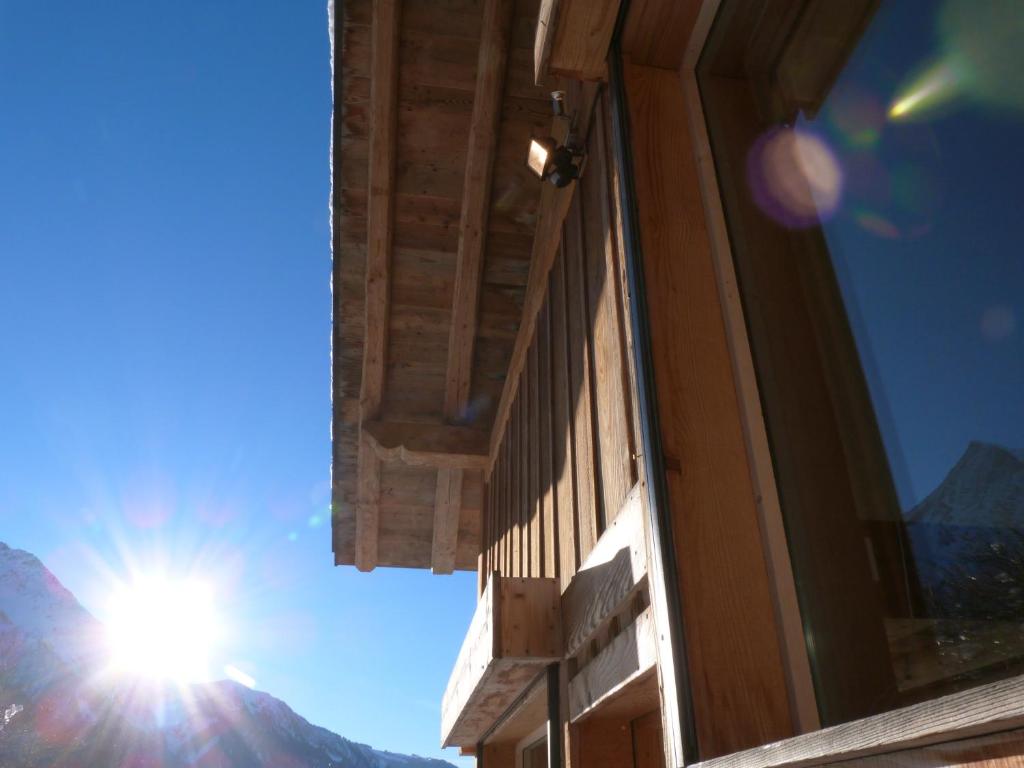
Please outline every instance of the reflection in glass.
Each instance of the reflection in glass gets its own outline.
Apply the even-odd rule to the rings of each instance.
[[[725,0],[697,71],[754,353],[822,719],[834,724],[1024,671],[1024,372],[1024,253],[1023,180],[1024,176],[1024,13],[1014,0],[900,0]]]

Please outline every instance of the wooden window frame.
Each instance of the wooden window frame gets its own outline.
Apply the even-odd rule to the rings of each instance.
[[[689,119],[694,152],[697,163],[706,224],[711,243],[725,326],[734,368],[750,468],[758,494],[763,534],[787,665],[786,670],[792,709],[799,735],[759,747],[695,763],[702,768],[775,768],[822,765],[924,748],[941,743],[960,742],[965,748],[1000,734],[1004,740],[1021,746],[1013,754],[1024,754],[1024,674],[905,707],[821,729],[801,617],[755,371],[716,172],[695,69],[722,0],[703,0],[678,72]]]
[[[546,743],[548,735],[548,724],[545,722],[539,726],[532,732],[520,740],[515,747],[515,768],[532,768],[526,764],[526,753],[542,743]]]

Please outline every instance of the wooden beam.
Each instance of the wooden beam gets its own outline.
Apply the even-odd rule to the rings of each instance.
[[[546,183],[542,188],[537,227],[534,234],[530,270],[523,307],[522,320],[518,330],[491,433],[491,453],[488,469],[489,474],[516,395],[529,346],[533,337],[538,315],[547,294],[548,277],[561,240],[563,222],[567,214],[576,189],[576,184],[560,189]],[[584,136],[587,132],[598,91],[597,83],[567,83],[567,107],[570,113],[575,112],[579,133]],[[554,122],[553,135],[561,141],[565,138],[565,121],[558,120]]]
[[[442,468],[438,469],[432,539],[431,569],[433,574],[451,574],[454,570],[462,491],[463,469]]]
[[[445,470],[482,469],[487,463],[488,434],[484,431],[466,427],[432,424],[398,422],[368,421],[363,423],[363,431],[378,459],[401,462],[415,466],[427,466]]]
[[[472,380],[472,370],[481,280],[491,196],[492,176],[515,0],[487,0],[484,5],[473,109],[469,133],[461,212],[451,323],[449,337],[444,410],[445,418],[458,424],[465,421]],[[445,574],[453,571],[462,493],[462,471],[443,469],[438,471],[431,563],[433,573]]]
[[[365,313],[363,359],[360,395],[360,424],[376,417],[383,397],[390,295],[390,264],[393,233],[398,74],[399,0],[374,0],[372,23],[372,65],[367,218],[367,250],[365,280]],[[372,570],[377,562],[380,459],[368,450],[368,442],[361,437],[357,461],[358,493],[356,520],[355,563],[360,571]]]
[[[380,480],[380,460],[373,448],[366,433],[362,432],[359,437],[357,487],[355,558],[355,566],[362,571],[369,571],[375,567],[378,559]]]
[[[446,418],[462,421],[469,398],[481,278],[491,196],[491,185],[514,5],[513,0],[487,0],[484,7],[473,110],[470,126],[464,182],[449,342],[444,410]]]
[[[604,79],[606,72],[606,61],[619,10],[620,0],[542,0],[538,16],[534,49],[535,82],[540,83],[550,75],[558,75],[580,80],[593,80]]]

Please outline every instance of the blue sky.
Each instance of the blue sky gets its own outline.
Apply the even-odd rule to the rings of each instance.
[[[91,610],[102,615],[111,577],[125,577],[129,565],[211,573],[230,626],[219,661],[236,664],[306,717],[347,737],[396,751],[438,755],[439,699],[474,606],[475,574],[433,578],[429,573],[379,570],[370,576],[332,566],[329,529],[330,309],[329,193],[330,81],[326,0],[225,0],[53,2],[0,0],[0,403],[0,540],[36,553]]]

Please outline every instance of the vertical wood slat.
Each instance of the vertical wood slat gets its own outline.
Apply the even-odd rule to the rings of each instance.
[[[478,571],[478,597],[482,595],[490,576],[491,569],[490,554],[490,532],[491,528],[490,517],[493,512],[493,493],[494,487],[493,482],[484,478],[483,505],[481,523],[481,544],[480,565]]]
[[[527,509],[528,505],[528,468],[527,457],[528,415],[527,404],[524,398],[518,398],[517,444],[518,456],[518,478],[517,483],[518,489],[517,526],[519,547],[518,552],[518,574],[526,577],[526,567],[528,560],[529,533]]]
[[[562,247],[554,263],[549,283],[549,295],[551,299],[552,337],[552,413],[556,444],[554,470],[556,481],[556,505],[558,510],[559,556],[560,581],[563,591],[581,564],[579,553],[579,526],[577,517],[575,443],[573,435],[571,386],[565,272],[565,248]]]
[[[531,510],[530,484],[529,424],[530,413],[528,399],[521,385],[519,401],[520,417],[519,427],[521,472],[520,481],[520,570],[521,576],[527,576],[530,552],[529,545]],[[526,370],[525,365],[522,376],[526,378]]]
[[[595,460],[590,353],[588,339],[588,318],[585,291],[583,243],[580,198],[576,195],[566,218],[566,284],[571,397],[569,402],[573,404],[573,426],[575,449],[579,552],[581,563],[595,546],[599,530],[599,500]]]
[[[493,487],[486,477],[483,481],[480,538],[481,543],[479,559],[479,579],[478,587],[482,586],[485,581],[489,572],[489,561],[490,557],[489,542],[490,515],[492,508],[491,492]],[[482,593],[482,589],[478,589],[478,594]]]
[[[530,482],[529,486],[530,544],[529,550],[530,562],[527,575],[534,576],[542,576],[543,553],[542,549],[543,493],[540,476],[540,423],[541,425],[539,390],[539,337],[535,336],[529,351],[526,369],[528,378],[525,389],[525,394],[528,399],[529,425],[528,444],[529,448],[528,457]]]
[[[508,524],[509,494],[508,457],[508,441],[506,436],[503,445],[501,455],[501,487],[500,504],[501,512],[496,542],[500,564],[499,569],[503,575],[509,575],[507,552],[508,536],[507,538]]]
[[[588,302],[591,324],[592,361],[597,441],[605,526],[609,524],[622,505],[634,482],[632,433],[628,408],[628,381],[622,324],[620,290],[613,239],[607,167],[607,152],[604,120],[600,119],[604,102],[602,98],[596,109],[598,117],[593,124],[588,155],[588,171],[581,180]]]
[[[558,577],[558,542],[556,518],[557,514],[552,467],[554,440],[552,429],[551,332],[551,299],[550,294],[541,312],[538,328],[538,400],[544,405],[540,410],[540,422],[539,426],[540,440],[539,452],[542,511],[543,565],[541,575],[545,577]]]
[[[512,416],[510,423],[510,440],[511,444],[510,459],[510,482],[512,501],[510,512],[510,525],[509,530],[510,554],[509,573],[514,577],[521,576],[520,562],[521,534],[521,498],[522,494],[521,473],[522,466],[521,457],[521,445],[519,434],[521,415],[520,403],[516,401],[513,405]]]
[[[635,405],[635,395],[637,391],[636,372],[630,362],[633,358],[634,341],[632,325],[630,321],[630,301],[626,268],[624,234],[622,227],[621,186],[620,170],[615,162],[612,144],[612,110],[609,100],[606,100],[600,116],[603,120],[606,149],[605,158],[608,177],[610,221],[614,244],[616,277],[619,288],[619,308],[624,356],[626,391],[632,395],[627,402],[627,408],[630,418],[629,422],[631,454],[631,481],[634,485],[640,478],[639,452],[640,428],[638,409]]]

